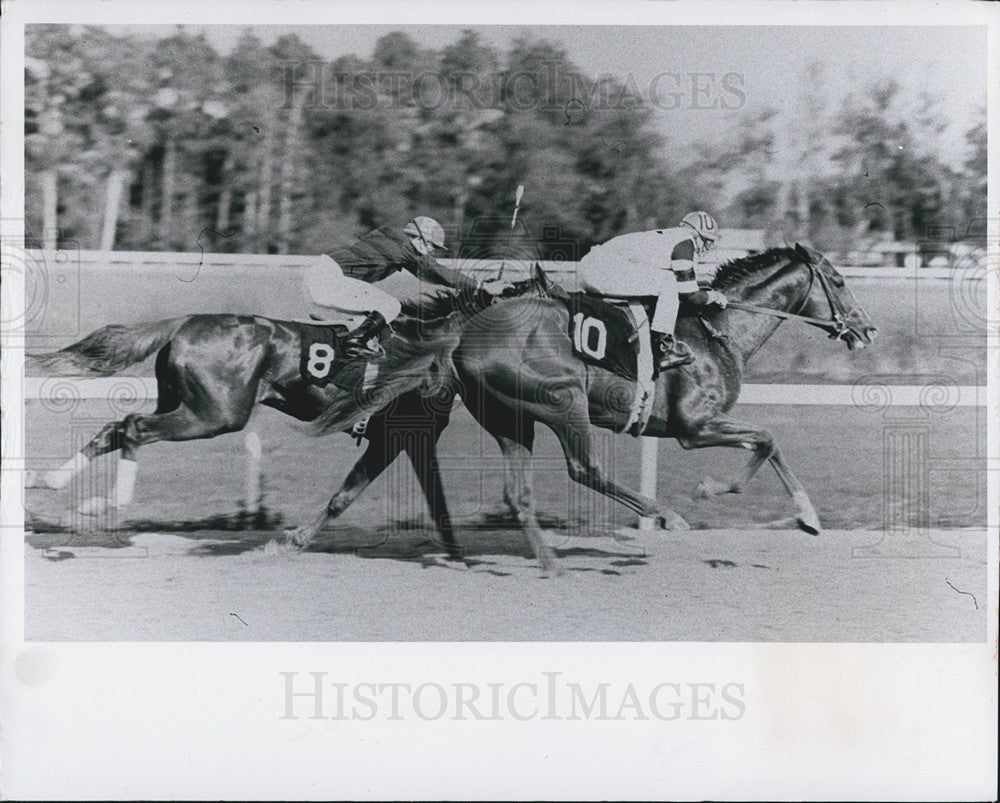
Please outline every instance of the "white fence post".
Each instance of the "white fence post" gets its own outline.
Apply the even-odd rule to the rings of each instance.
[[[254,515],[260,511],[262,499],[262,442],[258,433],[254,430],[247,430],[244,438],[245,458],[245,497],[246,513]]]
[[[639,492],[644,496],[656,499],[658,445],[659,439],[652,437],[643,437],[639,440],[641,444],[640,461],[640,477]],[[654,530],[655,520],[650,517],[640,517],[639,530]]]

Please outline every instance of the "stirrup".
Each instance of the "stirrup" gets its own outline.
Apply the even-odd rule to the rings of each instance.
[[[366,416],[365,418],[355,423],[351,431],[351,435],[356,438],[359,447],[367,431],[367,427],[370,420],[370,416]]]
[[[656,350],[660,352],[656,364],[659,371],[664,371],[683,366],[689,364],[695,360],[695,356],[687,345],[680,342],[673,337],[668,337],[659,341],[655,346]]]

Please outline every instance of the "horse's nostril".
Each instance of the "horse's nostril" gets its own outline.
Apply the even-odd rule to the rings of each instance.
[[[870,343],[874,341],[878,333],[878,329],[872,325],[871,327],[867,327],[864,331],[866,337]]]

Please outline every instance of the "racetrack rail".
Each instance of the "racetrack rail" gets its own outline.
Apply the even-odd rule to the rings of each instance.
[[[784,384],[747,384],[742,387],[738,403],[765,405],[852,406],[863,409],[880,408],[886,406],[928,406],[939,408],[985,406],[987,394],[986,386],[924,385],[883,385],[860,381],[854,385]],[[153,378],[121,376],[117,377],[87,378],[79,377],[25,378],[25,398],[58,401],[111,398],[156,399],[156,382]]]

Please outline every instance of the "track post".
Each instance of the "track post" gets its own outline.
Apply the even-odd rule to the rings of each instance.
[[[260,512],[262,499],[262,442],[258,433],[254,430],[248,430],[245,434],[244,440],[245,458],[245,497],[246,513],[251,516],[255,516]]]
[[[656,498],[657,476],[658,439],[654,437],[640,437],[641,448],[640,455],[640,475],[639,492],[644,496]],[[650,517],[641,517],[639,521],[639,530],[654,530],[655,520]]]

